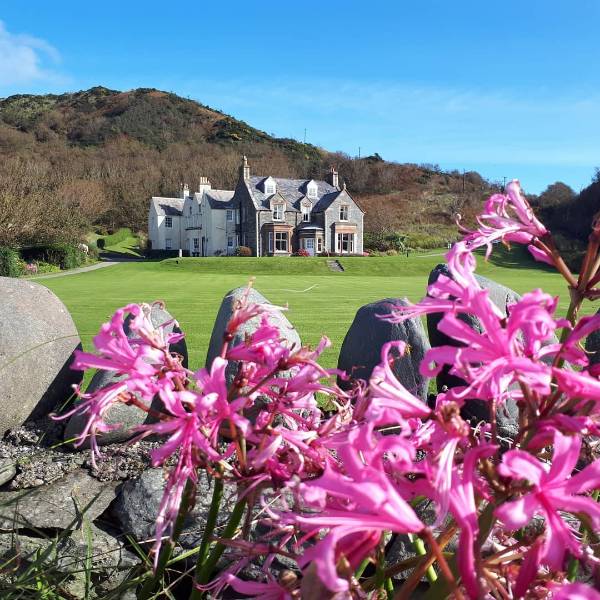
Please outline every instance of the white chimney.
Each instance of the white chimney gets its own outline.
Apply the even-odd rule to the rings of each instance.
[[[202,176],[200,179],[198,190],[199,193],[202,197],[204,194],[204,192],[211,189],[211,183],[207,177]]]
[[[334,167],[332,166],[328,174],[328,181],[333,187],[338,188],[339,188],[339,182],[338,173]]]
[[[190,192],[189,187],[187,183],[183,183],[180,192],[180,197],[183,199],[187,198],[190,194]]]

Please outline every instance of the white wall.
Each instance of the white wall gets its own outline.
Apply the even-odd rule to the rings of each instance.
[[[172,216],[172,227],[168,229],[165,225],[166,216],[162,215],[157,215],[153,205],[149,212],[149,222],[148,224],[149,238],[152,244],[152,249],[159,250],[166,250],[166,239],[171,239],[171,250],[177,250],[182,247],[184,227],[181,216]]]

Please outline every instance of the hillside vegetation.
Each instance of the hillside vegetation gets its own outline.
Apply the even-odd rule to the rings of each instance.
[[[150,195],[175,195],[182,181],[195,188],[201,174],[209,177],[215,187],[232,189],[236,181],[241,154],[248,155],[252,172],[287,177],[322,178],[331,165],[336,166],[351,192],[367,211],[366,228],[372,232],[401,231],[423,236],[433,232],[445,238],[454,230],[452,215],[458,211],[471,216],[491,187],[476,173],[445,173],[433,165],[396,164],[385,161],[378,155],[357,159],[290,139],[277,138],[197,102],[153,89],[137,89],[124,93],[97,86],[91,90],[59,95],[19,95],[0,100],[0,245],[14,245],[81,236],[81,232],[91,228],[113,231],[121,227],[144,231]]]

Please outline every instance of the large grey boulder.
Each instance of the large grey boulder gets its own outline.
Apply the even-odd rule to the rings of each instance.
[[[8,429],[19,426],[29,419],[44,417],[67,400],[73,393],[72,385],[81,382],[82,373],[70,369],[74,350],[80,346],[79,334],[67,309],[54,293],[41,285],[28,281],[11,278],[0,277],[0,435],[4,434]]]
[[[4,458],[0,460],[0,486],[4,485],[10,481],[15,477],[16,473],[16,465],[14,460]]]
[[[117,482],[102,482],[92,477],[83,469],[79,469],[52,483],[28,490],[11,492],[0,492],[0,530],[15,530],[27,528],[77,529],[84,520],[92,521],[102,514],[115,497]]]
[[[507,317],[507,306],[520,300],[521,296],[513,290],[494,281],[479,275],[474,275],[481,288],[488,290],[490,299]],[[498,408],[496,417],[498,436],[512,439],[518,432],[519,409],[515,401],[509,400],[502,406]],[[439,313],[427,315],[427,325],[430,343],[432,347],[445,346],[443,345],[458,346],[462,344],[438,331],[438,325],[442,317]],[[482,421],[489,422],[489,403],[477,400],[469,400],[461,411],[463,418],[467,419],[474,423]],[[445,388],[449,388],[464,385],[463,380],[448,373],[448,368],[444,368],[437,377],[438,392]],[[446,264],[438,264],[429,275],[428,285],[434,283],[442,275],[453,278]],[[484,332],[480,321],[475,315],[466,315],[460,314],[459,318],[469,325],[477,332]]]
[[[412,318],[400,323],[393,323],[380,317],[391,315],[395,307],[407,305],[409,300],[388,298],[363,306],[358,310],[342,344],[338,361],[338,368],[344,371],[353,379],[362,379],[368,381],[374,368],[381,362],[381,349],[385,343],[393,341],[404,341],[407,345],[408,351],[400,358],[396,352],[391,353],[395,358],[392,369],[399,382],[414,395],[426,402],[430,379],[420,375],[419,366],[430,346],[422,323],[419,318]],[[350,388],[351,382],[339,380],[340,386]]]
[[[104,421],[110,425],[120,425],[111,431],[97,435],[98,445],[105,445],[127,441],[133,437],[129,432],[131,428],[151,421],[151,417],[134,406],[119,403],[115,403],[104,413]],[[87,388],[86,393],[94,392],[120,381],[124,378],[113,371],[97,370]],[[174,332],[180,334],[181,330],[173,322],[173,317],[158,304],[154,304],[151,309],[150,318],[155,327],[171,322],[164,330],[169,333]],[[87,414],[75,414],[68,420],[64,436],[64,440],[73,440],[83,431],[87,422]],[[180,354],[183,358],[183,365],[187,366],[188,355],[185,338],[170,347],[172,353]],[[132,338],[135,334],[129,328],[130,318],[126,318],[124,325],[124,330],[128,338]],[[90,448],[89,440],[86,440],[79,448]],[[160,407],[158,399],[154,401]]]
[[[213,328],[206,359],[206,365],[209,369],[215,358],[221,354],[226,327],[233,313],[236,302],[242,299],[247,290],[247,287],[240,287],[227,292],[221,304]],[[278,329],[282,340],[290,348],[300,348],[301,340],[297,331],[281,311],[268,312],[269,322]],[[250,335],[257,330],[260,324],[260,317],[256,317],[241,325],[229,343],[230,348],[243,342],[246,335]],[[271,304],[260,292],[251,287],[248,298],[249,302],[259,304]],[[237,372],[237,363],[231,361],[226,370],[226,376],[228,384],[232,382]]]
[[[166,475],[162,468],[147,469],[137,480],[131,480],[124,483],[118,499],[113,508],[122,530],[126,534],[132,534],[140,543],[155,539],[156,520],[166,483]],[[184,548],[192,548],[198,545],[201,541],[212,499],[213,485],[207,481],[206,477],[201,477],[198,484],[195,507],[187,517],[178,543]],[[236,502],[236,487],[230,484],[225,484],[220,511],[217,522],[220,527],[225,525]]]

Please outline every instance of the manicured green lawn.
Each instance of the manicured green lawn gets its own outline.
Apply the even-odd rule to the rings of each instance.
[[[334,346],[325,353],[323,363],[327,367],[335,366],[340,346],[357,310],[361,305],[388,297],[407,297],[415,302],[424,295],[429,271],[444,258],[440,250],[411,256],[343,258],[338,259],[346,270],[342,273],[330,272],[323,258],[238,258],[174,259],[161,262],[126,263],[86,273],[39,281],[55,292],[65,303],[73,315],[85,347],[91,349],[91,340],[101,324],[118,307],[130,302],[164,300],[169,311],[180,323],[186,333],[191,356],[191,365],[195,368],[203,365],[214,320],[222,298],[232,288],[245,285],[251,277],[255,277],[255,286],[274,304],[289,304],[288,318],[297,327],[304,343],[316,344],[322,334],[329,335]],[[489,264],[480,260],[480,273],[512,288],[520,293],[539,287],[552,294],[561,296],[560,309],[563,315],[569,302],[563,280],[556,273],[539,267],[518,251],[509,254],[497,249]],[[595,307],[587,305],[586,312],[593,312]]]

